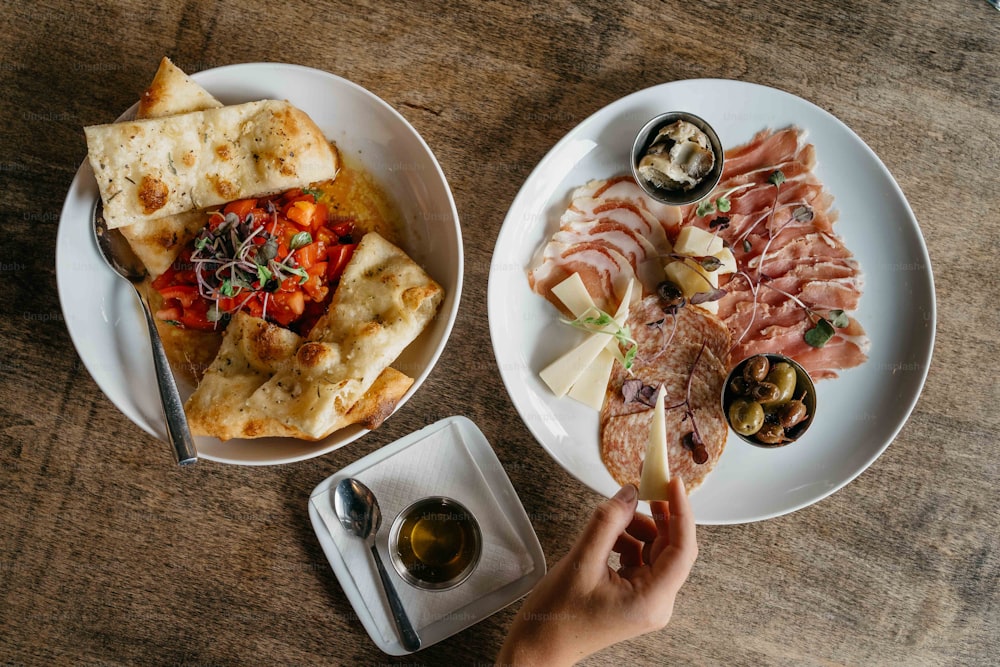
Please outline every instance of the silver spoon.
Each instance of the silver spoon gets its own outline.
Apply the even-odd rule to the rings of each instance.
[[[375,545],[375,538],[381,523],[381,513],[377,500],[371,490],[357,479],[347,478],[340,481],[336,489],[334,500],[335,511],[343,527],[350,533],[364,540],[372,553],[395,623],[402,636],[402,644],[408,651],[415,651],[420,648],[421,642],[407,616],[400,599],[386,571]]]
[[[116,229],[108,229],[104,219],[102,203],[98,198],[93,215],[95,237],[102,257],[109,266],[132,285],[142,306],[152,345],[154,365],[169,438],[178,464],[187,465],[197,461],[197,452],[188,426],[181,399],[150,309],[138,287],[148,274],[141,261],[137,258],[121,232]]]

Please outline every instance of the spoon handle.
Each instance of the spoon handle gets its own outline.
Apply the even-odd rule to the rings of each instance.
[[[403,647],[412,652],[418,650],[421,645],[419,637],[413,628],[403,607],[397,592],[388,575],[375,544],[371,544],[371,549],[395,623],[401,634]]]
[[[156,376],[170,442],[173,447],[176,461],[180,465],[188,465],[197,462],[197,451],[189,428],[181,399],[150,309],[143,295],[136,289],[145,317],[152,345],[153,357]]]

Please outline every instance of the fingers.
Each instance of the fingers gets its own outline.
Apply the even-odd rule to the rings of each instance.
[[[658,527],[652,519],[642,514],[636,514],[626,529],[626,532],[637,539],[645,542],[649,542],[655,540],[658,534]]]
[[[641,566],[644,562],[643,557],[644,543],[639,541],[627,534],[621,534],[616,540],[613,550],[619,554],[619,562],[621,566]]]
[[[606,568],[608,556],[615,546],[618,539],[632,520],[637,502],[637,488],[630,484],[622,487],[614,497],[597,506],[586,527],[573,548],[578,561],[583,568]]]
[[[662,571],[664,581],[679,586],[686,578],[697,556],[698,552],[695,521],[681,477],[674,477],[668,486],[669,508],[664,519],[668,543],[666,550],[656,561],[654,565],[659,577]]]

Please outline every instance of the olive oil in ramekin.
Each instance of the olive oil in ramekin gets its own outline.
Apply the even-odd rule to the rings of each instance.
[[[403,511],[395,520],[390,536],[391,554],[394,567],[403,579],[416,587],[433,590],[443,590],[456,586],[469,577],[478,562],[481,550],[481,536],[479,526],[472,514],[456,501],[443,497],[430,497],[418,501]]]

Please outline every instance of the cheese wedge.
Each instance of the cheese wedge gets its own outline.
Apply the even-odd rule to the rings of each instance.
[[[575,317],[579,317],[588,310],[596,307],[595,303],[587,290],[579,273],[575,272],[550,290],[560,300]]]
[[[540,377],[556,396],[563,397],[585,372],[587,368],[607,346],[609,341],[608,334],[612,333],[622,326],[627,318],[634,282],[630,280],[614,317],[615,324],[604,327],[602,332],[591,332],[583,342],[554,361],[540,372]]]
[[[667,278],[679,286],[685,297],[689,299],[695,294],[701,292],[708,292],[718,287],[718,272],[707,272],[693,260],[686,259],[682,261],[672,261],[664,267]],[[715,300],[696,305],[714,314],[718,312],[718,304]]]
[[[638,490],[638,496],[640,500],[667,500],[667,485],[670,479],[669,459],[667,449],[664,403],[665,399],[665,389],[661,384],[653,410],[653,418],[646,449]]]
[[[728,248],[723,248],[723,250],[712,255],[721,261],[721,266],[714,272],[717,274],[726,274],[735,273],[737,270],[737,265],[735,257],[732,251]]]
[[[596,410],[601,410],[607,393],[607,388],[615,360],[615,354],[606,346],[584,371],[572,386],[568,393],[570,397]],[[617,344],[613,337],[609,345]]]
[[[693,226],[685,226],[679,233],[673,249],[673,253],[691,256],[710,256],[722,251],[724,247],[723,240],[714,234]]]

